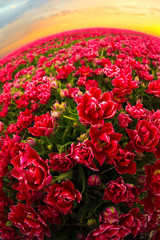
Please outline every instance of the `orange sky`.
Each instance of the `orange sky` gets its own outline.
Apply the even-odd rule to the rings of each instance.
[[[7,24],[0,29],[0,57],[2,57],[16,49],[34,40],[56,33],[68,30],[81,28],[96,27],[123,28],[143,32],[160,37],[160,0],[154,0],[151,1],[147,0],[129,0],[131,1],[124,0],[120,1],[116,0],[109,2],[106,0],[94,0],[90,1],[84,0],[49,0],[36,8],[27,10],[26,11],[22,16]],[[10,5],[10,11],[15,11],[19,4]],[[28,0],[24,0],[24,5]]]

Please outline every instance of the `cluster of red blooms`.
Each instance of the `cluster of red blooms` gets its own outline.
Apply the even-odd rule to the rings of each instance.
[[[116,240],[131,239],[139,234],[152,233],[152,240],[160,240],[160,99],[160,41],[149,36],[115,30],[101,29],[94,29],[55,36],[41,40],[36,44],[26,47],[24,51],[13,54],[0,61],[0,81],[2,88],[0,92],[0,236],[5,240],[39,240],[56,238],[59,234],[67,229],[68,239],[107,240]]]

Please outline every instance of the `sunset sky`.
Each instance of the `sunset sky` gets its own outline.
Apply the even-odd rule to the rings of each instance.
[[[99,27],[120,28],[133,30],[143,32],[152,35],[160,37],[160,0],[106,0],[0,0],[0,58],[8,54],[14,50],[26,44],[35,40],[52,34],[74,29],[93,27]]]

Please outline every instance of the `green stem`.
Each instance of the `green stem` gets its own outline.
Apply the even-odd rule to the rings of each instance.
[[[23,141],[26,134],[28,130],[26,129],[22,137],[21,141]]]
[[[99,174],[101,175],[109,171],[110,171],[116,167],[114,166],[110,168],[105,170]]]
[[[59,150],[59,154],[63,153],[62,152],[62,149],[66,146],[72,144],[74,142],[67,142],[67,143],[61,146]]]
[[[83,185],[81,193],[82,195],[85,189],[85,175],[83,167],[80,165],[79,166],[79,170],[82,181],[82,187]]]

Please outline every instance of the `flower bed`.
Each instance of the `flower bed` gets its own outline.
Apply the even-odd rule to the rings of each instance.
[[[160,212],[160,110],[160,39],[134,32],[111,29],[84,29],[56,35],[40,40],[18,50],[1,60],[0,65],[0,148],[0,237],[7,240],[41,240],[45,239],[66,240],[70,239],[105,240],[139,239],[140,235],[144,239],[160,240],[160,234],[159,216]]]

